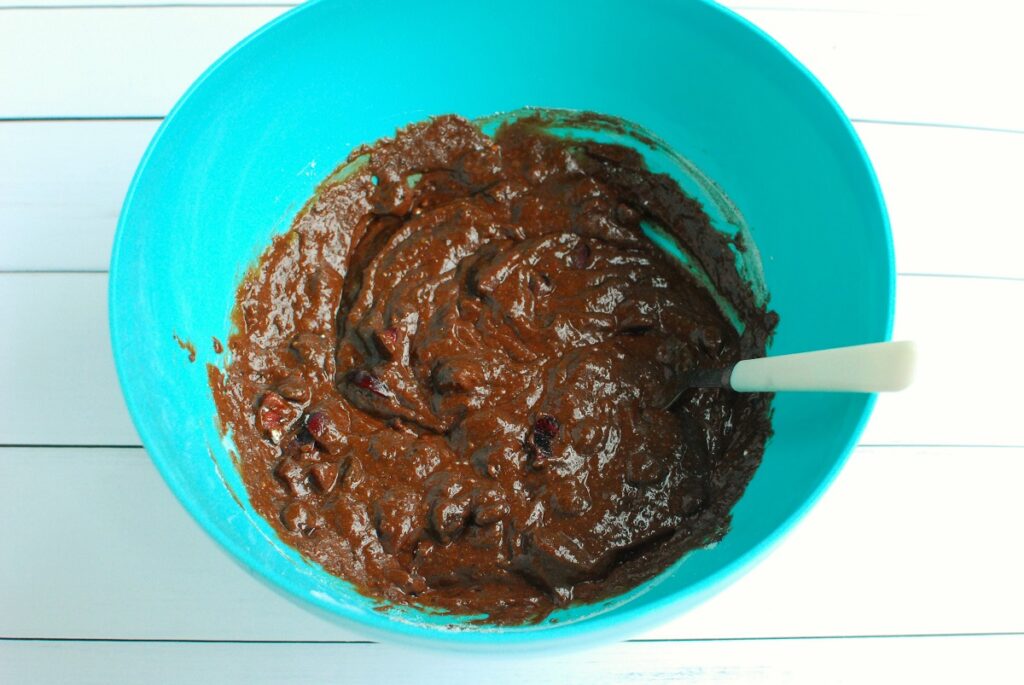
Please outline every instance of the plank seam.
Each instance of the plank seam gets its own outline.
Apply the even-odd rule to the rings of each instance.
[[[142,121],[161,121],[166,117],[161,115],[54,115],[52,116],[0,116],[0,123],[35,123],[90,122]],[[993,127],[956,123],[894,120],[853,117],[849,119],[852,123],[872,125],[933,128],[1019,135],[1024,135],[1024,128]],[[245,7],[291,7],[295,5],[245,5]],[[224,5],[224,7],[240,7],[243,5]],[[181,5],[181,7],[194,7],[191,5]],[[12,8],[0,7],[0,10]]]
[[[1016,135],[1024,135],[1024,129],[996,127],[980,126],[965,124],[960,124],[929,122],[913,122],[894,120],[863,118],[850,118],[851,122],[855,123],[875,125],[906,126],[932,128],[938,128],[973,131],[1000,133],[1006,133]]]
[[[0,5],[0,11],[9,10],[29,11],[38,10],[50,11],[55,10],[61,10],[154,9],[181,9],[270,8],[289,8],[297,6],[302,2],[246,3],[203,3],[171,2],[148,4],[141,3],[129,4],[100,4],[76,5],[72,4],[58,5]]]
[[[781,636],[754,637],[750,636],[695,638],[643,638],[624,640],[625,643],[682,643],[798,641],[900,639],[1024,637],[1024,631],[983,631],[975,632],[877,634]],[[261,645],[367,645],[384,643],[368,640],[319,640],[225,639],[117,638],[24,637],[0,636],[0,642],[110,643],[173,644],[218,644]]]
[[[41,443],[37,444],[33,443],[0,443],[0,449],[6,448],[17,449],[54,449],[58,448],[67,449],[144,449],[144,446],[140,444],[47,444]]]
[[[159,115],[134,115],[108,116],[104,115],[92,116],[61,116],[0,116],[0,123],[66,123],[89,122],[148,121],[161,121],[166,117]]]
[[[1024,277],[992,275],[958,274],[926,273],[928,272],[898,272],[897,275],[902,277],[925,278],[947,278],[964,279],[987,280],[1014,282],[1024,282]]]

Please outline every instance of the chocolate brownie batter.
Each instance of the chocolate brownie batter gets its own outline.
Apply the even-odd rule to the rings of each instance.
[[[667,176],[649,172],[638,152],[621,146],[553,137],[538,116],[503,125],[492,138],[458,116],[442,116],[355,151],[301,212],[288,232],[277,238],[239,288],[228,367],[209,370],[222,424],[231,431],[251,501],[290,545],[369,596],[398,603],[426,605],[503,624],[539,620],[557,606],[609,598],[654,575],[685,552],[720,539],[770,437],[770,396],[693,389],[667,409],[684,372],[762,354],[778,318],[759,304],[736,267],[737,243],[712,228],[702,208]],[[640,223],[659,226],[676,240],[739,318],[742,336],[703,284],[647,238]]]

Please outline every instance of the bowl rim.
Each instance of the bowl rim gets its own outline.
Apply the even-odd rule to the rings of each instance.
[[[138,395],[128,376],[121,351],[125,337],[116,314],[121,299],[119,281],[122,240],[128,228],[126,219],[151,156],[177,115],[212,74],[244,48],[282,23],[329,0],[309,0],[279,15],[241,40],[204,70],[176,102],[151,139],[135,171],[119,214],[111,255],[108,290],[108,320],[114,364],[128,411],[150,458],[168,487],[190,515],[240,566],[289,598],[320,615],[344,619],[344,624],[386,639],[398,638],[411,645],[463,649],[547,649],[594,644],[624,637],[634,630],[654,628],[677,615],[691,603],[715,593],[751,569],[798,524],[832,484],[856,446],[877,400],[877,394],[869,394],[856,424],[829,472],[821,480],[819,484],[788,517],[746,552],[713,573],[650,604],[625,603],[612,614],[605,613],[566,624],[530,630],[507,629],[465,630],[414,624],[392,619],[387,612],[358,613],[304,592],[271,572],[256,554],[222,532],[202,510],[192,506],[192,498],[170,472],[168,455],[154,447],[144,420],[145,397]],[[882,243],[886,264],[884,341],[891,338],[894,318],[896,279],[894,251],[890,220],[881,188],[869,157],[851,122],[834,98],[810,71],[771,36],[735,12],[710,0],[689,0],[723,16],[771,47],[821,96],[847,136],[870,187],[871,213],[877,212],[883,230]]]

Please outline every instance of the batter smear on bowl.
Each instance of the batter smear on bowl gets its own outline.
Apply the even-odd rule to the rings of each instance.
[[[442,116],[355,151],[269,248],[238,289],[230,359],[224,371],[209,367],[222,424],[231,430],[250,499],[285,541],[368,596],[397,603],[429,606],[505,625],[540,620],[557,607],[612,597],[651,577],[688,551],[716,541],[728,529],[731,509],[754,473],[770,433],[770,396],[693,389],[667,410],[683,372],[761,355],[778,319],[758,301],[736,267],[736,246],[668,176],[649,172],[640,153],[627,147],[552,136],[531,116],[502,125],[493,137],[458,116]],[[742,324],[740,334],[704,283],[648,238],[641,224],[658,226],[683,248]]]

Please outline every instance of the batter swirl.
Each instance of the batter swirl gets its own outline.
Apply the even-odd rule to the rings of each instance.
[[[720,538],[728,526],[729,513],[759,463],[770,430],[770,396],[693,390],[668,411],[682,372],[762,354],[778,318],[759,304],[736,268],[735,244],[712,228],[701,207],[666,176],[648,172],[639,153],[625,147],[553,137],[531,118],[504,125],[492,138],[461,118],[446,115],[399,131],[396,137],[357,150],[266,252],[238,290],[230,363],[223,372],[209,367],[221,420],[232,432],[251,501],[290,544],[372,597],[487,616],[489,622],[514,623],[541,619],[557,606],[613,596],[650,577],[685,552]],[[741,336],[705,287],[645,235],[640,222],[660,226],[686,250],[742,321]]]

